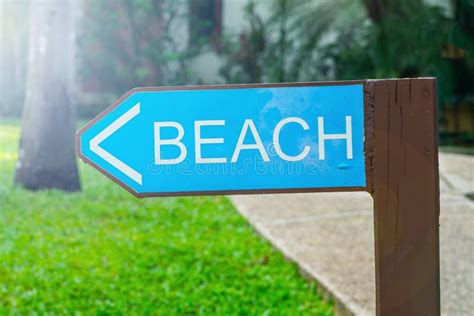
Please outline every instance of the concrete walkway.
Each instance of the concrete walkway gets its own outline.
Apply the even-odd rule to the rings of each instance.
[[[366,193],[323,193],[235,196],[231,198],[238,209],[258,231],[291,260],[298,264],[303,274],[318,281],[323,291],[332,297],[336,305],[336,314],[373,315],[375,310],[373,219],[372,208],[372,198]],[[441,307],[443,315],[474,315],[474,203],[464,196],[468,193],[474,192],[474,157],[460,155],[440,153],[441,198],[440,235],[441,269]]]

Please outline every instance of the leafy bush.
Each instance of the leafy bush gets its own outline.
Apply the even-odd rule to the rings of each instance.
[[[272,11],[269,18],[265,19],[259,14],[254,0],[250,0],[246,9],[247,14],[246,27],[243,32],[236,37],[229,37],[224,52],[226,62],[221,70],[222,75],[230,82],[274,82],[320,80],[333,80],[402,77],[435,76],[439,77],[441,95],[448,96],[456,93],[469,94],[474,93],[473,84],[468,88],[465,84],[474,80],[474,56],[472,52],[474,45],[474,36],[471,26],[474,15],[474,7],[469,0],[454,0],[451,9],[454,13],[450,15],[445,8],[428,4],[420,0],[381,1],[369,0],[338,0],[319,2],[308,0],[295,1],[287,0],[273,0],[271,7]],[[466,87],[460,92],[459,86]]]
[[[150,0],[130,1],[126,0],[104,0],[98,1],[88,0],[83,5],[84,9],[79,44],[81,51],[81,77],[86,90],[114,93],[121,93],[137,86],[175,85],[193,82],[194,78],[188,67],[189,60],[198,53],[199,47],[188,48],[185,33],[181,28],[186,24],[182,22],[187,20],[186,2],[182,1]]]

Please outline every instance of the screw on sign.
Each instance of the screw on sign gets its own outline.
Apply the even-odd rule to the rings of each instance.
[[[81,158],[138,197],[185,195],[336,191],[368,191],[374,198],[376,286],[377,315],[439,315],[439,199],[435,78],[412,79],[371,80],[305,83],[137,88],[130,91],[79,131],[77,135],[77,152]]]

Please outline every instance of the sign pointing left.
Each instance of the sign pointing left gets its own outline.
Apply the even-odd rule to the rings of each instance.
[[[350,190],[362,190],[366,189],[364,146],[364,107],[363,82],[340,82],[336,83],[298,83],[292,84],[185,87],[139,88],[131,90],[77,133],[77,152],[81,158],[138,197],[171,195],[222,194],[265,192],[288,192]]]
[[[112,123],[90,140],[90,150],[132,179],[136,182],[141,185],[142,183],[142,175],[138,172],[117,158],[99,145],[110,136],[135,117],[140,114],[140,103],[138,103],[125,113],[118,118]]]

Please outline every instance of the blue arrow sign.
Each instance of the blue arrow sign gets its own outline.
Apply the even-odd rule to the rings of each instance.
[[[78,132],[77,139],[78,154],[84,160],[138,196],[209,194],[285,191],[358,190],[366,188],[364,148],[364,104],[362,83],[343,82],[339,84],[309,83],[297,84],[150,88],[136,88],[125,95]]]

